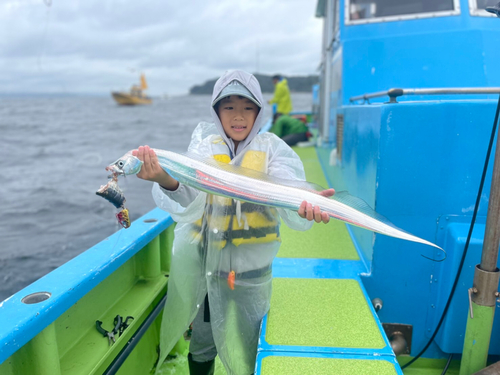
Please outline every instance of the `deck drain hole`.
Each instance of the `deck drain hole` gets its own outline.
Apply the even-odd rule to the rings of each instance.
[[[34,304],[42,302],[50,298],[51,297],[51,293],[47,292],[37,292],[28,295],[23,298],[22,298],[21,302],[27,304]]]
[[[152,218],[154,219],[147,219],[143,221],[146,223],[153,223],[158,221],[159,220]]]

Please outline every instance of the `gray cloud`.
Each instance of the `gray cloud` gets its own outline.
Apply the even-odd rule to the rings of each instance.
[[[185,94],[191,86],[219,76],[226,69],[242,69],[252,72],[298,75],[313,74],[319,63],[322,22],[314,17],[315,2],[310,0],[239,0],[152,0],[148,1],[102,0],[53,0],[50,7],[42,0],[3,0],[0,4],[0,81],[2,92],[55,92],[106,93],[113,89],[125,89],[137,81],[139,72],[146,72],[151,94]]]

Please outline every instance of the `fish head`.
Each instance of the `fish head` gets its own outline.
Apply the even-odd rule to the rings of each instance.
[[[139,173],[143,164],[143,162],[136,157],[129,153],[125,154],[125,155],[106,167],[106,170],[118,175],[131,175]]]

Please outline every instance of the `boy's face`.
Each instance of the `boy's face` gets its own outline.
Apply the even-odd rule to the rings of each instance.
[[[260,109],[253,101],[241,96],[231,95],[221,100],[217,109],[217,113],[227,136],[233,140],[235,147],[248,136],[252,129]]]

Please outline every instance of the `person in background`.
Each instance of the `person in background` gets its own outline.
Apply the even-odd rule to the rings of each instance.
[[[289,89],[287,80],[280,75],[275,75],[271,78],[275,87],[274,97],[269,101],[269,104],[277,103],[277,108],[276,112],[284,114],[289,114],[292,110],[292,103]]]
[[[163,315],[160,339],[161,353],[158,364],[162,363],[177,341],[192,323],[192,334],[189,347],[188,363],[190,375],[214,375],[214,357],[219,356],[228,374],[237,375],[251,375],[254,371],[261,320],[269,310],[272,286],[272,263],[281,244],[281,220],[294,230],[308,230],[314,222],[327,224],[329,216],[304,200],[297,212],[244,202],[205,193],[178,182],[163,170],[154,151],[147,146],[141,146],[132,153],[145,163],[137,177],[154,182],[153,197],[158,206],[168,212],[177,223],[175,228],[167,299]],[[263,100],[260,85],[253,75],[237,70],[227,72],[215,83],[210,108],[214,123],[201,122],[194,131],[188,152],[198,157],[239,166],[279,178],[304,181],[306,176],[299,156],[277,136],[268,132],[258,133],[263,124]],[[333,188],[320,193],[328,198],[334,194]]]
[[[306,124],[302,121],[296,118],[286,115],[280,113],[276,113],[273,117],[273,124],[269,132],[273,133],[282,139],[286,143],[290,146],[294,146],[299,142],[304,142],[308,140],[308,128]]]

